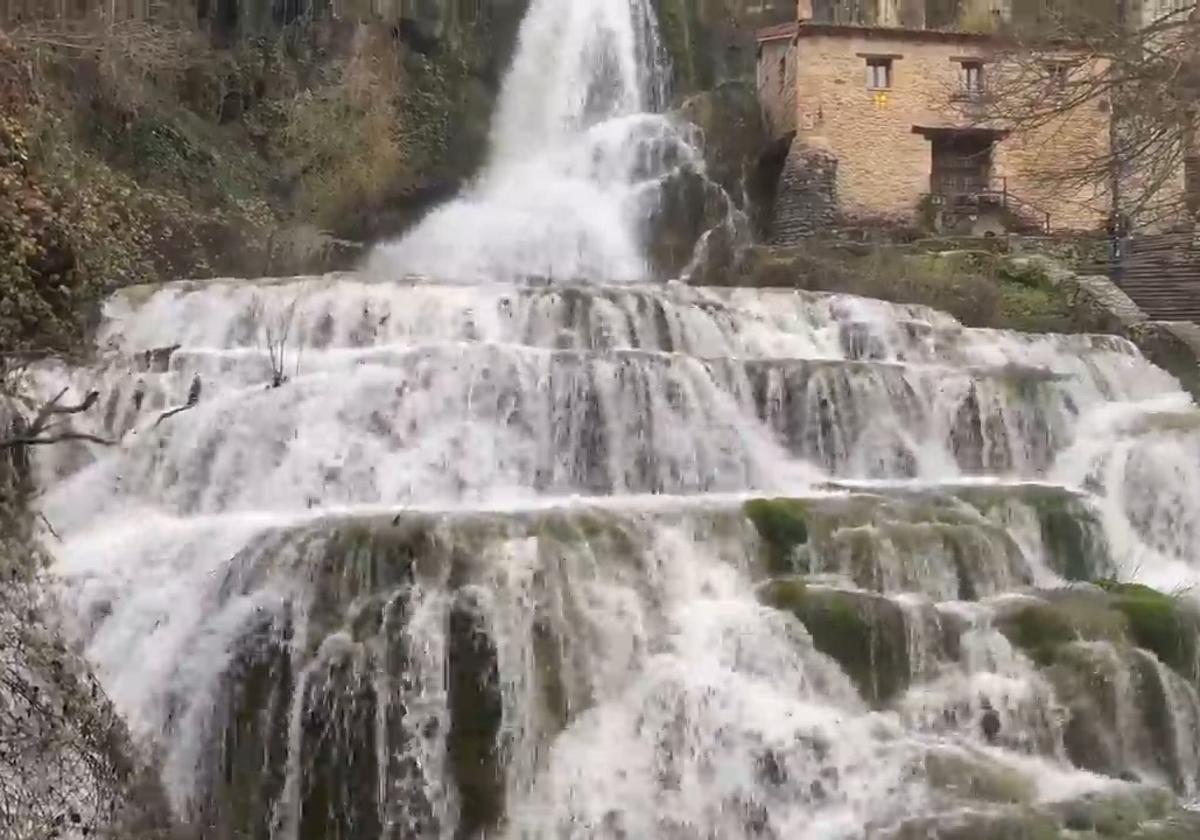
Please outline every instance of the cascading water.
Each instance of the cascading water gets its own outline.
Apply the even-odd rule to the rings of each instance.
[[[685,127],[655,111],[663,107],[668,79],[650,0],[596,0],[592,2],[556,2],[534,1],[521,28],[517,53],[503,87],[493,128],[491,158],[475,185],[461,197],[434,211],[400,242],[378,249],[372,268],[393,277],[398,272],[436,277],[444,281],[494,281],[539,277],[557,280],[604,279],[614,282],[644,280],[650,273],[643,248],[641,223],[654,211],[662,181],[684,165],[700,166]]]
[[[541,2],[531,8],[497,122],[493,161],[474,191],[439,211],[377,261],[438,279],[396,281],[365,274],[127,289],[110,300],[94,367],[40,371],[48,389],[99,390],[98,410],[71,421],[118,444],[53,448],[38,464],[66,610],[105,687],[137,736],[158,751],[174,809],[206,838],[810,838],[1049,837],[1098,795],[1113,809],[1165,817],[1163,789],[1191,798],[1200,786],[1200,702],[1186,656],[1132,646],[1106,600],[1124,596],[1064,582],[1135,577],[1173,588],[1200,579],[1191,551],[1200,516],[1192,475],[1200,412],[1124,339],[969,330],[935,311],[839,296],[642,284],[634,163],[667,123],[638,113],[653,102],[653,20],[644,1]],[[1048,651],[1028,629],[1049,616],[1081,616],[1079,635]],[[204,394],[192,408],[181,408],[197,374]],[[530,274],[596,282],[528,283]],[[979,722],[991,713],[1001,728],[989,739]]]

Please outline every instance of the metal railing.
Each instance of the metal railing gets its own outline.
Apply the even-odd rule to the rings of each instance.
[[[1051,230],[1051,214],[1011,192],[1005,177],[994,177],[975,185],[965,186],[961,188],[948,187],[936,178],[931,177],[930,188],[931,195],[940,196],[949,207],[968,205],[976,206],[982,203],[994,203],[1003,209],[1027,221],[1036,220],[1042,233],[1049,234]]]

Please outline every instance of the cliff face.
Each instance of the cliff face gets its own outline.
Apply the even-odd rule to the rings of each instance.
[[[70,250],[112,286],[182,276],[316,270],[347,264],[355,255],[342,242],[362,243],[397,234],[472,176],[484,156],[491,111],[528,0],[339,3],[336,18],[325,3],[302,0],[203,0],[163,7],[148,3],[70,5],[80,16],[58,19],[59,2],[0,2],[0,87],[20,94],[0,97],[0,113],[29,138],[28,178],[66,218],[95,221],[79,229],[93,232],[120,218],[112,234],[80,236]],[[99,8],[116,8],[116,21],[100,16]]]
[[[726,81],[754,81],[756,58],[755,30],[766,25],[794,20],[796,16],[796,0],[655,0],[663,42],[672,58],[677,94],[685,95],[712,88]]]
[[[0,0],[0,17],[10,35],[0,46],[0,82],[24,91],[0,107],[29,137],[28,176],[85,235],[70,244],[83,273],[90,267],[110,286],[176,277],[300,272],[351,265],[363,244],[397,235],[468,182],[483,161],[493,107],[529,0],[248,0],[195,0],[166,6],[145,2],[70,4]],[[795,16],[794,0],[657,0],[661,33],[675,72],[674,104],[706,131],[710,166],[735,201],[741,204],[758,142],[754,30]],[[61,7],[81,12],[77,18],[57,18]],[[122,219],[113,234],[104,233],[111,218]],[[694,98],[720,88],[720,95]]]

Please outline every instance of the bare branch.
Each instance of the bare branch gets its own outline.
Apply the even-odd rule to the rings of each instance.
[[[1082,192],[1087,186],[1142,222],[1185,221],[1196,212],[1200,196],[1188,195],[1185,173],[1200,158],[1200,31],[1200,6],[1190,2],[1185,8],[1171,10],[1144,24],[1104,17],[1104,8],[1089,9],[1091,18],[1042,20],[1037,28],[1013,31],[997,42],[985,100],[975,103],[974,121],[1024,135],[1057,136],[1078,114],[1098,110],[1110,115],[1112,127],[1108,137],[1072,149],[1072,155],[1052,155],[1055,167],[1037,175],[1048,189],[1068,188]]]
[[[95,404],[99,397],[99,392],[94,390],[89,392],[81,403],[68,406],[60,406],[59,402],[70,388],[65,388],[44,405],[38,413],[32,426],[35,434],[39,433],[45,429],[47,420],[52,416],[59,415],[71,415],[86,412]]]
[[[0,449],[11,449],[26,446],[32,446],[51,445],[64,442],[75,441],[89,442],[105,446],[115,445],[116,441],[88,433],[80,432],[65,432],[55,435],[39,437],[35,436],[24,436],[0,440]]]

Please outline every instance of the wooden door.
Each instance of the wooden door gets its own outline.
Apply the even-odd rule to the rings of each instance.
[[[991,139],[970,135],[949,134],[932,139],[932,192],[942,195],[969,195],[990,189],[992,163],[992,143]]]

